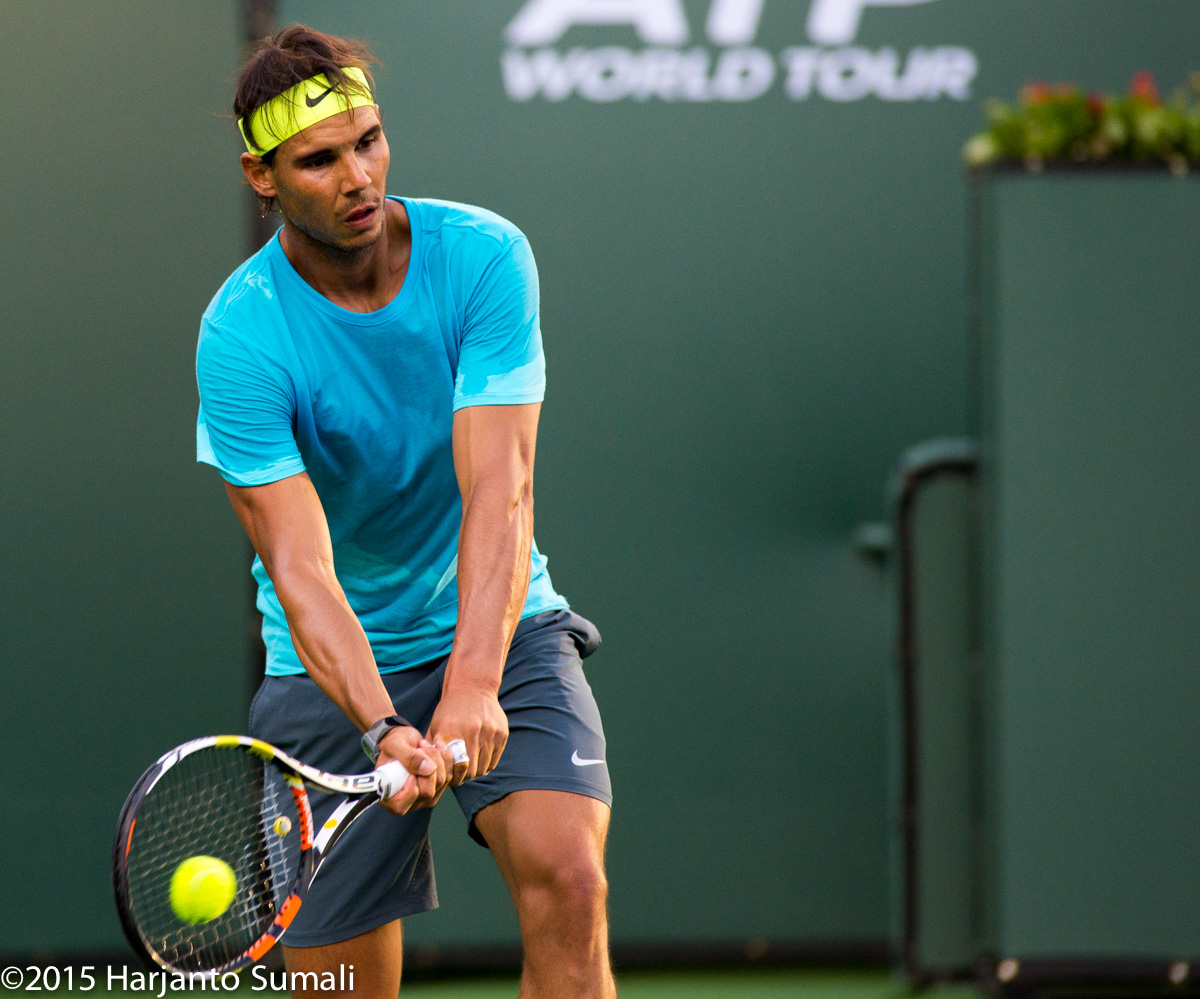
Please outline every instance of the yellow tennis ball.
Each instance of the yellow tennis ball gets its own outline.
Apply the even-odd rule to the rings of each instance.
[[[185,859],[176,869],[172,877],[170,887],[170,899],[173,910],[180,920],[192,924],[204,923],[217,918],[228,909],[236,893],[237,881],[234,871],[227,863],[215,857],[200,855]]]

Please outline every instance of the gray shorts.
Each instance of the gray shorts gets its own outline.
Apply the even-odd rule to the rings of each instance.
[[[518,789],[562,790],[592,797],[612,805],[609,772],[604,760],[605,741],[598,709],[580,663],[598,647],[601,637],[590,621],[568,610],[548,611],[518,623],[498,694],[509,722],[510,736],[498,768],[453,790],[473,838],[486,846],[473,821],[479,810]],[[344,834],[322,867],[283,942],[294,947],[320,946],[345,940],[402,917],[437,907],[429,828],[431,809],[420,809],[401,817],[372,807]],[[250,733],[315,767],[338,773],[361,773],[370,769],[354,725],[307,675],[265,678],[250,707]],[[425,732],[439,700],[446,664],[445,659],[381,676],[398,713]],[[309,790],[318,828],[336,804],[338,797]]]

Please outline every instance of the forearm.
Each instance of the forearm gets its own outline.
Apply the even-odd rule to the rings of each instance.
[[[530,576],[530,559],[533,531],[533,503],[531,482],[503,479],[481,483],[475,488],[465,509],[460,533],[457,577],[459,606],[455,638],[446,673],[445,688],[471,687],[495,693],[499,687],[507,652],[525,602]]]
[[[328,527],[319,498],[308,476],[302,473],[259,486],[225,486],[234,509],[274,585],[276,596],[285,614],[294,647],[307,672],[322,691],[363,731],[396,711],[377,669],[370,644],[337,579]],[[380,741],[377,763],[400,762],[412,776],[383,806],[390,811],[403,814],[408,808],[433,805],[449,779],[452,762],[448,751],[438,751],[410,726],[393,727]]]
[[[281,573],[275,583],[276,593],[285,612],[294,646],[310,677],[363,732],[379,719],[394,713],[394,707],[380,677],[367,637],[330,568],[300,567]]]

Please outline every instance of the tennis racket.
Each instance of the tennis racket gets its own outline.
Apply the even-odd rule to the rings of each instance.
[[[261,959],[287,930],[326,857],[350,824],[375,803],[393,796],[410,774],[395,760],[368,774],[337,776],[306,765],[261,740],[242,736],[213,736],[190,741],[166,753],[142,775],[127,798],[119,818],[113,853],[113,885],[119,917],[131,946],[146,959],[171,972],[233,973]],[[217,858],[231,867],[237,880],[233,900],[218,917],[199,923],[184,922],[175,912],[170,897],[172,876],[184,860],[198,856]],[[315,831],[306,785],[345,796],[319,830]],[[449,747],[456,760],[465,758],[465,744],[455,739]]]

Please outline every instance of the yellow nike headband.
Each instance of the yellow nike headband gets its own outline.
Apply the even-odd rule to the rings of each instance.
[[[249,116],[252,134],[261,141],[265,135],[266,140],[262,146],[257,146],[252,142],[242,120],[237,123],[248,151],[254,156],[262,156],[311,125],[342,112],[365,106],[373,106],[375,101],[365,74],[360,68],[348,67],[343,70],[351,81],[348,98],[321,73],[299,83],[269,101]]]

